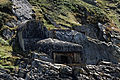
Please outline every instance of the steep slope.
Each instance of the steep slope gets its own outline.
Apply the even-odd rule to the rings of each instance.
[[[98,0],[94,1],[96,0],[45,0],[39,1],[41,0],[32,1],[34,0],[29,0],[32,5],[33,5],[33,9],[36,13],[36,19],[40,19],[44,22],[46,26],[48,26],[52,28],[61,27],[66,27],[79,26],[85,24],[95,24],[99,22],[104,23],[116,24],[119,28],[119,1],[113,1],[101,0],[103,1]]]
[[[12,55],[12,46],[9,45],[9,41],[12,40],[9,38],[12,38],[14,34],[13,35],[12,29],[14,32],[14,29],[16,29],[11,26],[7,26],[6,23],[12,21],[10,20],[15,20],[15,17],[13,13],[12,15],[12,3],[8,0],[0,0],[0,68],[2,68],[6,69],[10,72],[14,71],[16,67],[17,70],[18,67],[15,63],[17,59],[20,59],[17,57]]]
[[[120,28],[119,30],[120,22],[119,18],[120,0],[0,0],[0,22],[1,20],[0,27],[0,79],[21,80],[21,79],[26,80],[32,80],[30,79],[37,80],[39,79],[44,80],[57,80],[55,79],[64,80],[78,80],[82,79],[95,80],[101,79],[106,80],[112,79],[119,80],[120,76],[120,63],[119,65],[120,59]],[[66,62],[70,62],[73,59],[71,54],[78,53],[80,54],[79,59],[81,63],[77,63],[67,64],[66,63],[60,64],[55,63],[55,59],[53,57],[53,53],[59,54],[60,53],[69,55],[69,56],[63,58],[59,57],[64,63],[64,58],[65,58]],[[72,59],[69,61],[66,60]],[[111,62],[104,62],[109,61]]]

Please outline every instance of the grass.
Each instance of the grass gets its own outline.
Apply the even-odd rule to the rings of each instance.
[[[5,46],[9,45],[9,43],[0,37],[0,43],[1,45],[5,45]]]
[[[106,11],[106,15],[110,18],[112,23],[116,24],[116,26],[120,27],[119,14],[115,11],[117,11],[117,5],[120,4],[120,0],[114,0],[110,1],[106,0],[97,0],[98,4],[97,4],[105,13]],[[116,7],[116,9],[115,10],[110,8],[111,7]],[[108,9],[110,10],[107,10]]]
[[[12,3],[8,0],[0,0],[0,6],[3,7],[11,4]]]
[[[15,30],[17,26],[13,28],[9,28],[11,27],[5,25],[6,23],[12,20],[18,21],[17,20],[17,19],[12,13],[12,4],[10,0],[0,0],[0,35],[2,35],[2,31],[5,29]]]
[[[12,51],[13,51],[11,46],[8,46],[10,45],[6,42],[8,41],[6,41],[1,38],[0,39],[0,68],[6,69],[12,71],[14,71],[16,67],[17,69],[18,67],[19,66],[15,65],[16,60],[20,58],[12,55]]]
[[[45,19],[44,14],[46,14],[50,16],[58,25],[60,24],[65,25],[69,27],[72,27],[73,25],[80,26],[78,25],[89,24],[97,24],[99,22],[104,23],[102,24],[106,23],[110,23],[114,21],[114,25],[115,23],[118,27],[120,25],[119,18],[118,20],[119,14],[116,13],[116,11],[109,8],[112,6],[114,7],[115,6],[120,2],[119,0],[114,0],[113,2],[106,0],[95,0],[97,1],[96,6],[83,1],[84,0],[56,0],[52,1],[48,0],[29,0],[32,5],[37,9],[35,10],[37,19],[39,19],[43,20],[43,21],[48,28],[55,28],[55,26],[49,23],[45,23],[49,21]],[[110,9],[110,10],[109,12],[107,9]]]
[[[36,1],[30,0],[30,3],[35,7],[34,11],[35,9],[37,19],[39,19],[43,20],[43,21],[48,28],[55,28],[53,24],[47,23],[49,21],[45,19],[44,14],[46,14],[50,16],[58,25],[60,24],[65,25],[69,27],[72,27],[73,25],[80,26],[82,24],[87,24],[92,23],[90,24],[94,23],[92,24],[99,22],[106,23],[104,22],[109,22],[110,20],[108,16],[107,16],[105,11],[100,8],[97,7],[87,3],[81,0],[82,1],[78,0],[57,0],[53,1],[45,0],[40,1],[42,0],[37,1],[37,0]]]

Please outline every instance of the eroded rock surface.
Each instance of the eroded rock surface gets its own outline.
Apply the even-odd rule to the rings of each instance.
[[[43,53],[35,53],[33,52],[31,56],[33,57],[27,59],[27,58],[20,62],[21,67],[20,65],[19,70],[18,72],[17,72],[13,75],[8,74],[6,71],[2,70],[0,70],[0,77],[1,79],[5,79],[5,80],[9,78],[11,80],[41,80],[39,79],[44,80],[82,80],[80,79],[85,80],[112,80],[110,79],[119,80],[120,78],[120,64],[114,64],[110,62],[101,61],[99,62],[95,65],[74,65],[76,64],[69,66],[62,64],[57,64],[53,63],[52,59],[47,55]]]
[[[119,65],[120,57],[120,47],[116,44],[119,44],[119,35],[120,35],[118,31],[116,33],[114,30],[109,33],[112,36],[108,36],[108,34],[104,34],[105,30],[103,24],[101,27],[95,25],[79,26],[72,28],[75,30],[67,30],[55,29],[48,31],[41,21],[31,20],[32,18],[31,14],[33,14],[32,7],[27,0],[12,0],[13,4],[13,12],[16,16],[18,19],[18,21],[13,21],[14,24],[8,23],[6,24],[12,27],[13,26],[19,25],[17,39],[18,37],[18,42],[23,51],[29,51],[29,53],[24,53],[25,56],[20,59],[19,67],[18,71],[17,71],[13,74],[12,75],[8,72],[4,70],[0,70],[0,79],[7,80],[7,79],[14,80],[113,80],[119,80],[120,78],[120,63]],[[60,51],[74,52],[78,51],[82,52],[83,56],[80,56],[84,59],[85,63],[77,64],[65,65],[67,64],[58,64],[54,63],[54,61],[50,54],[52,52],[50,51],[55,51],[62,52]],[[47,19],[55,26],[60,28],[57,24],[56,22],[52,21],[52,20],[48,15]],[[4,32],[4,36],[7,38],[11,37],[11,33],[9,36],[8,34],[9,30],[6,32]],[[94,0],[86,0],[84,1],[89,2],[93,4],[95,3]],[[30,53],[31,50],[37,52],[34,52]],[[111,40],[107,39],[110,37]],[[115,64],[112,63],[117,63]]]
[[[23,21],[28,20],[32,19],[32,16],[31,15],[33,14],[32,9],[32,5],[26,0],[12,0],[13,4],[13,13],[17,16],[20,21],[25,22]]]
[[[29,51],[27,50],[34,50],[36,42],[40,40],[44,39],[48,37],[48,29],[47,31],[46,27],[44,27],[42,23],[39,21],[38,21],[33,20],[29,21],[20,25],[18,29],[18,36],[17,34],[19,41],[18,39],[20,46],[22,49],[22,50],[26,51],[25,50]]]
[[[52,30],[50,33],[50,37],[52,36],[54,38],[61,40],[70,42],[75,43],[76,43],[83,46],[83,50],[84,54],[83,53],[85,60],[86,58],[86,63],[89,64],[95,64],[100,60],[104,60],[108,61],[117,62],[119,61],[120,51],[119,52],[119,47],[116,46],[111,43],[107,43],[104,41],[99,41],[101,40],[90,38],[92,37],[88,34],[87,36],[83,33],[72,30]],[[95,35],[97,33],[96,31]],[[103,36],[103,34],[100,35]],[[118,56],[115,56],[116,55]]]

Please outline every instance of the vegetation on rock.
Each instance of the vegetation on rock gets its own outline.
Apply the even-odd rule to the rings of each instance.
[[[13,71],[15,68],[19,68],[17,67],[19,66],[15,65],[17,59],[19,59],[19,57],[12,56],[12,48],[13,47],[9,46],[8,42],[1,38],[0,39],[0,68],[2,68]]]
[[[10,71],[16,70],[14,69],[19,67],[16,65],[15,64],[16,60],[20,58],[19,57],[13,56],[12,53],[13,49],[12,51],[12,46],[9,45],[9,40],[6,40],[2,38],[2,31],[5,29],[11,29],[12,31],[12,28],[6,26],[5,24],[11,20],[13,20],[15,18],[13,14],[12,13],[12,4],[10,0],[0,0],[0,68],[3,68],[9,70],[7,71],[11,70]]]
[[[60,28],[67,27],[78,26],[86,24],[95,24],[99,22],[104,23],[113,23],[119,26],[119,22],[120,24],[118,17],[119,17],[119,13],[115,12],[119,10],[119,8],[117,8],[117,6],[120,2],[120,1],[116,0],[110,0],[112,1],[104,0],[96,0],[96,2],[87,3],[90,1],[84,0],[29,0],[29,1],[33,6],[33,10],[35,11],[36,19],[39,19],[43,21],[46,27],[47,26],[49,28]]]
[[[68,29],[68,28],[72,29],[72,27],[77,26],[92,24],[93,24],[97,25],[99,22],[103,24],[107,24],[106,23],[110,25],[111,26],[110,28],[109,26],[108,31],[110,31],[112,27],[117,27],[113,30],[120,32],[120,29],[116,28],[119,27],[120,27],[120,0],[82,0],[27,0],[32,4],[33,8],[33,12],[35,12],[35,14],[32,14],[32,18],[33,16],[36,20],[40,20],[48,29],[48,30],[53,29]],[[0,0],[0,68],[9,69],[9,70],[13,70],[16,68],[18,68],[16,64],[15,64],[18,58],[20,57],[13,56],[12,51],[13,53],[13,50],[11,46],[9,45],[9,41],[13,39],[8,40],[3,37],[2,34],[3,30],[7,29],[16,31],[17,26],[15,27],[10,27],[6,25],[6,23],[11,21],[12,20],[17,20],[16,16],[12,13],[12,4],[10,0]],[[15,49],[14,51],[21,53],[19,50],[18,45],[19,44],[15,44],[14,49]]]

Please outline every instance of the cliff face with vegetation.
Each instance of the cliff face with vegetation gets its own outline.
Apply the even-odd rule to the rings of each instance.
[[[56,22],[56,26],[58,25],[60,25],[60,27],[66,26],[70,27],[79,25],[90,24],[95,24],[99,22],[104,23],[106,23],[117,24],[115,25],[119,27],[119,4],[120,2],[116,0],[110,0],[112,1],[104,0],[73,0],[50,0],[46,1],[48,0],[38,1],[40,0],[36,1],[30,0],[29,1],[33,6],[33,10],[35,11],[36,19],[42,19],[45,24],[46,25],[52,28],[53,27],[54,29],[55,25]],[[55,23],[51,24],[51,21],[47,20],[46,15]]]
[[[29,80],[33,79],[34,80],[40,79],[45,80],[52,80],[57,79],[62,80],[66,79],[71,80],[79,80],[83,79],[94,80],[107,80],[111,79],[120,80],[120,63],[119,65],[120,59],[120,0],[0,0],[0,79],[5,79],[9,78],[11,80],[17,80],[22,79]],[[82,57],[82,63],[78,65],[78,64],[67,65],[63,64],[58,64],[54,63],[53,59],[51,56],[52,50],[71,51],[79,51],[83,54]],[[80,48],[76,46],[81,46]]]

